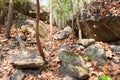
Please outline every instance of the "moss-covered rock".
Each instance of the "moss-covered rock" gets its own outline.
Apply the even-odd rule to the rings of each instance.
[[[22,14],[18,14],[15,20],[14,21],[14,26],[20,28],[21,28],[22,32],[28,32],[29,33],[33,36],[35,34],[36,24],[36,20],[32,18],[26,16]],[[44,22],[40,21],[39,22],[39,34],[40,38],[44,39],[47,35],[47,31],[46,24]]]
[[[88,70],[86,66],[85,65],[84,61],[80,55],[76,54],[73,52],[65,50],[61,51],[60,50],[59,57],[59,58],[61,62],[60,72],[66,75],[68,75],[74,78],[79,79],[85,79],[89,78],[88,74]]]

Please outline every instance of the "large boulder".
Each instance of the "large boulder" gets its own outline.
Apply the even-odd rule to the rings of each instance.
[[[32,37],[35,33],[36,27],[36,20],[34,19],[21,14],[17,15],[19,16],[18,19],[17,18],[14,22],[14,26],[17,27],[21,28],[22,31],[25,32],[31,33]],[[39,22],[39,30],[40,38],[45,38],[47,35],[47,30],[46,26],[47,26],[44,22],[40,21]]]
[[[112,16],[106,16],[101,18],[97,21],[90,20],[82,21],[80,23],[82,31],[88,38],[92,38],[98,41],[114,41],[120,39],[120,35],[119,37],[120,33],[119,34],[120,29],[120,16],[114,16],[116,17]]]
[[[82,37],[92,38],[98,41],[103,41],[108,42],[118,40],[120,39],[120,32],[119,34],[120,30],[120,7],[118,6],[119,4],[119,0],[113,0],[109,2],[108,1],[100,0],[102,1],[96,0],[94,0],[89,3],[85,4],[85,7],[80,11],[76,13],[73,17],[73,22],[74,20],[73,26],[74,24],[74,30],[77,26],[77,29],[81,29],[82,33]],[[71,19],[67,21],[68,22],[66,23],[72,27],[72,19]],[[112,4],[117,5],[113,7],[111,7],[109,6]],[[103,5],[100,5],[102,4],[103,4]],[[104,5],[104,9],[103,6]]]
[[[64,75],[68,75],[74,78],[82,80],[80,79],[88,79],[89,78],[88,74],[88,70],[85,65],[84,61],[81,56],[76,54],[73,52],[65,50],[61,50],[59,54],[59,58],[61,62],[60,72],[64,74]]]
[[[44,65],[44,61],[42,57],[36,53],[32,51],[28,50],[24,51],[22,51],[22,53],[15,55],[11,57],[11,64],[14,66],[21,68],[29,68],[27,69],[32,68],[42,68],[40,67]]]

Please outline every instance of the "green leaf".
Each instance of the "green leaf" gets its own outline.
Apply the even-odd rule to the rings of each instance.
[[[112,80],[109,76],[105,75],[101,76],[100,75],[99,80]]]

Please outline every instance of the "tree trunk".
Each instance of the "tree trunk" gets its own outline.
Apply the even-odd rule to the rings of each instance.
[[[64,12],[64,29],[66,26],[66,16]]]
[[[79,16],[78,14],[77,18],[76,22],[77,20],[77,24],[79,32],[79,42],[82,38],[82,33],[81,28],[79,22]],[[80,0],[78,0],[78,13],[80,10]]]
[[[60,0],[60,7],[61,11],[60,16],[61,14],[60,24],[60,28],[63,29],[63,15],[62,4],[62,0]]]
[[[52,40],[52,31],[53,25],[51,24],[53,24],[52,11],[52,0],[50,0],[50,37]]]
[[[39,37],[39,30],[38,32],[39,28],[39,18],[40,6],[39,0],[36,0],[37,5],[37,9],[36,22],[36,40],[38,49],[41,56],[43,57],[44,61],[46,61],[45,58],[45,56],[42,48],[41,47],[41,43]]]
[[[75,36],[74,32],[74,30],[73,26],[74,28],[73,23],[73,2],[74,1],[70,0],[71,7],[72,13],[71,12],[72,16],[72,44],[74,44],[74,34]]]
[[[5,33],[5,38],[8,38],[6,39],[10,38],[10,32],[12,24],[13,19],[12,21],[13,13],[13,0],[9,0],[9,6],[8,11],[7,20],[5,26],[6,26]]]

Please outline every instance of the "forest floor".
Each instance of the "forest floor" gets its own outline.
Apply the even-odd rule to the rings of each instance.
[[[52,40],[49,33],[50,33],[50,27],[48,24],[48,34],[45,40],[42,40],[42,47],[45,53],[46,60],[48,61],[48,65],[47,65],[45,70],[40,74],[39,74],[36,76],[29,74],[25,75],[25,76],[24,80],[66,80],[61,77],[63,75],[59,72],[60,62],[59,57],[58,57],[60,46],[64,44],[65,43],[69,44],[70,47],[72,43],[72,39],[70,38],[69,38],[62,40]],[[0,34],[0,55],[4,56],[3,57],[0,62],[0,80],[8,80],[10,79],[10,75],[16,70],[10,63],[11,62],[10,59],[12,55],[15,55],[21,53],[20,51],[21,51],[18,44],[17,43],[14,37],[17,34],[21,36],[25,39],[27,39],[24,42],[27,49],[32,50],[36,52],[38,52],[36,44],[32,44],[27,41],[34,40],[36,39],[34,38],[29,35],[23,35],[23,34],[20,29],[18,29],[12,28],[11,33],[11,38],[9,40],[4,38],[4,34],[5,28],[2,28]],[[89,72],[90,77],[89,80],[98,80],[98,77],[101,75],[106,75],[110,76],[113,80],[120,80],[120,65],[112,62],[106,63],[104,66],[100,67],[96,66],[96,61],[91,61],[93,62],[87,62],[86,65],[89,66],[90,74]],[[101,44],[105,47],[108,47],[109,45],[110,44],[100,42],[96,42],[96,44]],[[53,27],[53,33],[55,33],[59,31],[56,27]],[[82,52],[77,50],[73,50],[75,49],[72,50],[79,54],[82,54]],[[117,60],[118,59],[120,57],[116,57]]]

